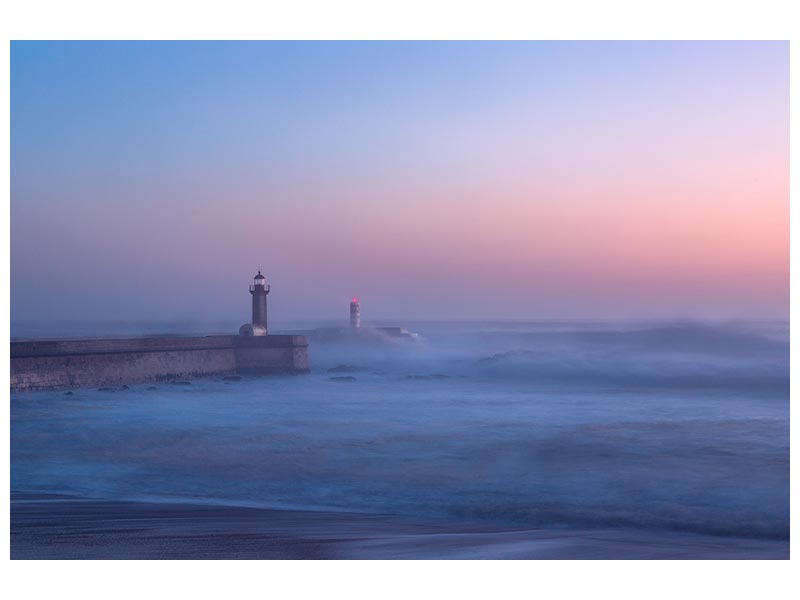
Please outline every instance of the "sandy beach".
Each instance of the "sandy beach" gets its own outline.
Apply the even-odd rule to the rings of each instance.
[[[619,530],[489,528],[484,524],[419,521],[394,516],[306,511],[273,510],[224,506],[94,500],[67,496],[11,493],[11,559],[789,559],[789,541],[709,536],[673,532],[659,533]]]

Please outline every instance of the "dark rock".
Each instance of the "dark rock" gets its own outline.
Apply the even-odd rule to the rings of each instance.
[[[129,389],[129,386],[127,385],[122,385],[120,389],[125,390]]]
[[[330,381],[343,382],[357,381],[356,377],[350,376],[338,376],[334,377],[330,377],[329,379]]]
[[[450,376],[442,374],[431,374],[427,375],[407,375],[405,379],[420,380],[433,380],[448,379]]]
[[[494,365],[494,364],[518,358],[523,358],[527,356],[533,355],[533,352],[526,350],[513,350],[500,353],[496,353],[491,356],[482,358],[476,361],[479,364]]]
[[[98,391],[105,392],[112,391],[110,392],[116,391],[116,388],[108,387],[101,387],[97,389],[99,390]]]
[[[222,380],[227,382],[234,381],[241,381],[242,377],[237,375],[233,375],[231,376],[226,376],[222,378]]]
[[[69,395],[67,396],[73,395],[73,392],[72,391],[68,391],[63,394],[65,395]]]
[[[150,386],[146,389],[149,391],[151,391],[158,390],[159,388],[155,386]]]

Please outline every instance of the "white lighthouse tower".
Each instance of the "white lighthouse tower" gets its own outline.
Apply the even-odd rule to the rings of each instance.
[[[361,314],[360,303],[357,297],[354,297],[350,303],[350,322],[351,328],[360,328],[360,320]]]

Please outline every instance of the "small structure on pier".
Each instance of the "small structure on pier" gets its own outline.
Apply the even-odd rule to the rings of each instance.
[[[361,314],[360,303],[357,297],[354,297],[350,303],[350,324],[352,328],[360,328],[361,320]]]
[[[361,305],[358,297],[353,297],[350,302],[350,327],[326,327],[300,332],[313,340],[321,342],[383,343],[398,340],[418,340],[418,334],[398,326],[379,326],[368,323],[362,327],[361,322]]]

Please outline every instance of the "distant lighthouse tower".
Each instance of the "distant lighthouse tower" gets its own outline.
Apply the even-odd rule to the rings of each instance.
[[[254,278],[254,282],[250,287],[250,292],[252,296],[252,324],[255,326],[260,326],[264,328],[265,332],[267,331],[267,295],[271,289],[267,284],[264,276],[259,268],[257,275]]]
[[[251,337],[254,336],[267,336],[267,295],[270,290],[270,286],[266,284],[266,280],[260,269],[254,279],[254,283],[249,286],[249,290],[252,297],[252,322],[241,326],[239,330],[240,335]]]
[[[358,298],[354,297],[350,303],[350,324],[352,328],[360,328],[360,318],[361,314],[360,305]]]

